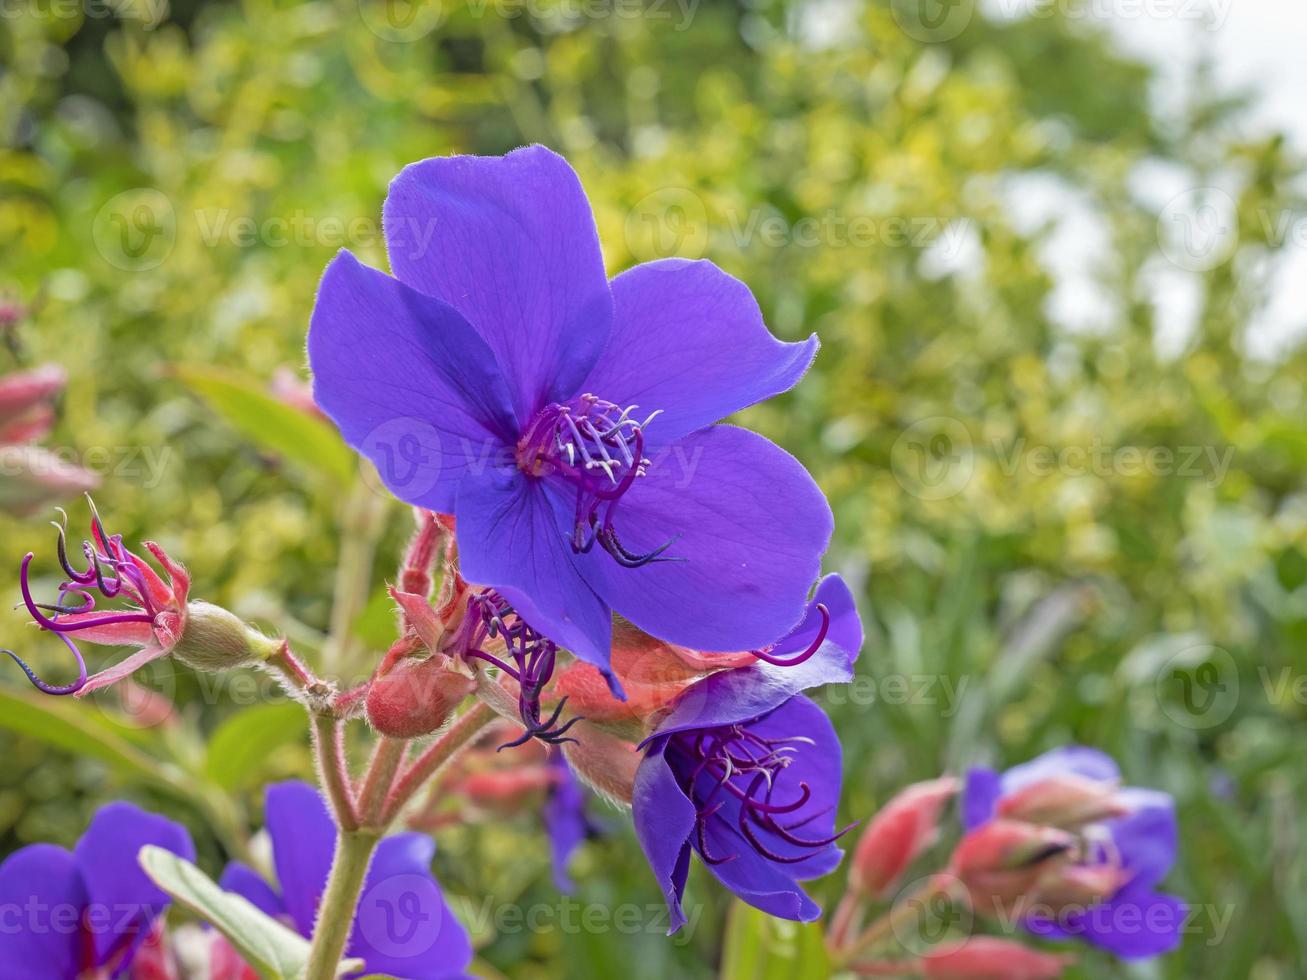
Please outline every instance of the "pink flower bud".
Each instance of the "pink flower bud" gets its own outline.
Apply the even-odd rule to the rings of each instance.
[[[1073,835],[1059,829],[1009,820],[994,820],[967,834],[956,846],[948,869],[965,885],[976,908],[985,913],[1000,912],[1028,899],[1042,876],[1055,864],[1066,863],[1078,843]]]
[[[1065,967],[1073,961],[1071,957],[1038,952],[1013,941],[993,937],[975,936],[958,945],[945,945],[922,956],[917,969],[926,980],[1053,980],[1061,975]]]
[[[33,446],[0,446],[0,509],[25,517],[43,509],[53,503],[95,488],[98,484],[98,477],[89,471],[69,463],[44,449]]]
[[[997,812],[1000,817],[1074,830],[1086,824],[1124,815],[1129,810],[1118,798],[1116,783],[1092,780],[1073,774],[1059,774],[1033,782],[999,800]]]
[[[1067,864],[1053,867],[1039,879],[1033,898],[1036,903],[1048,906],[1054,917],[1065,911],[1083,910],[1094,906],[1116,894],[1129,881],[1130,873],[1122,868],[1109,864],[1088,865],[1078,864]]]
[[[66,383],[66,375],[62,368],[55,365],[47,365],[28,372],[0,377],[0,425],[4,425],[35,409],[47,404],[62,390]]]
[[[576,726],[569,734],[576,740],[563,745],[564,755],[575,773],[596,793],[615,803],[627,806],[631,804],[636,773],[642,756],[633,743],[587,723]]]
[[[391,671],[373,681],[366,697],[366,712],[369,721],[378,732],[391,738],[410,739],[433,733],[443,725],[463,700],[476,689],[475,679],[454,669],[449,657],[433,656],[422,661],[408,660],[400,661]]]
[[[914,860],[937,839],[940,813],[957,791],[958,781],[950,776],[909,786],[891,799],[874,818],[863,833],[855,852],[850,874],[850,884],[857,891],[868,896],[881,896],[891,889]]]

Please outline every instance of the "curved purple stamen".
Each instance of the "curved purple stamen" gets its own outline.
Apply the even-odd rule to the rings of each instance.
[[[812,801],[813,793],[807,781],[798,781],[798,796],[784,803],[773,800],[782,775],[794,761],[801,745],[812,745],[810,738],[767,739],[741,724],[672,734],[665,749],[681,787],[695,804],[696,846],[707,864],[720,864],[734,856],[710,855],[707,851],[707,826],[726,803],[719,798],[724,792],[739,802],[739,811],[732,826],[755,852],[772,862],[797,864],[811,857],[811,853],[784,855],[763,835],[769,835],[781,843],[810,852],[826,847],[844,835],[853,825],[827,837],[809,840],[792,832],[829,810],[823,810],[786,825],[779,822],[778,817],[798,813]]]
[[[791,658],[783,659],[771,656],[769,648],[751,651],[752,655],[769,664],[779,667],[792,667],[803,663],[816,654],[825,640],[829,630],[831,619],[830,612],[824,603],[818,603],[815,608],[822,618],[822,622],[820,626],[816,637],[805,651]]]
[[[8,655],[24,672],[34,687],[46,694],[56,696],[65,696],[75,694],[84,687],[88,679],[88,674],[85,662],[77,646],[68,637],[61,635],[60,637],[70,649],[76,659],[79,671],[78,678],[72,683],[60,686],[52,685],[40,678],[31,667],[13,652],[7,649],[0,649],[0,653]]]
[[[547,718],[542,718],[541,698],[555,668],[557,657],[557,646],[525,623],[504,598],[491,589],[468,598],[468,610],[455,643],[464,659],[478,659],[497,667],[518,683],[518,712],[525,730],[520,738],[500,746],[500,750],[521,745],[534,738],[555,745],[576,740],[565,736],[572,726],[581,719],[576,716],[559,727],[558,721],[566,704],[565,697]],[[502,639],[510,663],[485,651],[482,647],[489,639]]]
[[[77,632],[90,628],[127,623],[151,624],[154,618],[143,613],[109,614],[90,621],[81,621],[74,623],[61,623],[45,615],[33,598],[30,588],[30,565],[35,555],[29,552],[22,561],[20,573],[20,587],[25,605],[36,623],[43,629],[60,634]]]

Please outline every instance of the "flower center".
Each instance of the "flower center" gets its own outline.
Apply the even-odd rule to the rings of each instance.
[[[516,446],[516,464],[523,473],[535,477],[558,476],[570,483],[576,491],[575,521],[571,541],[575,553],[587,553],[596,542],[623,567],[639,567],[658,559],[672,541],[644,554],[631,553],[619,540],[612,520],[619,501],[646,471],[651,461],[644,456],[644,430],[660,412],[654,411],[641,422],[631,415],[639,406],[621,407],[587,393],[568,403],[550,403],[533,418]]]
[[[709,821],[716,819],[729,828],[730,811],[720,812],[730,804],[739,807],[732,825],[755,852],[770,860],[788,864],[801,862],[841,837],[848,828],[828,837],[813,839],[795,833],[827,811],[798,815],[811,799],[811,790],[806,781],[797,782],[797,792],[780,788],[781,778],[803,747],[815,744],[803,736],[775,739],[764,738],[742,724],[674,734],[665,750],[681,785],[696,807],[696,846],[704,861],[715,866],[735,859],[739,853],[715,854],[710,850],[707,837]],[[799,853],[779,853],[797,849]]]

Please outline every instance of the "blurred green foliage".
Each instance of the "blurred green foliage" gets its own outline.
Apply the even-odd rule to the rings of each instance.
[[[410,160],[452,152],[500,153],[527,141],[547,142],[574,162],[592,198],[611,270],[667,254],[708,257],[751,284],[774,331],[791,340],[816,330],[824,350],[801,388],[747,417],[810,465],[832,500],[839,530],[829,565],[859,581],[870,637],[853,691],[826,696],[846,745],[846,817],[865,818],[900,785],[975,762],[1012,763],[1072,739],[1103,747],[1120,759],[1130,783],[1163,787],[1179,798],[1184,842],[1172,889],[1200,907],[1182,953],[1136,969],[1088,953],[1074,975],[1285,979],[1307,974],[1307,886],[1299,841],[1307,831],[1303,678],[1307,673],[1307,354],[1300,345],[1274,360],[1252,356],[1248,331],[1282,251],[1264,216],[1299,214],[1301,163],[1280,138],[1240,139],[1240,106],[1195,77],[1179,112],[1150,109],[1148,69],[1120,56],[1090,24],[1053,16],[996,24],[977,15],[957,36],[925,43],[901,28],[903,3],[758,0],[697,4],[429,3],[401,15],[378,0],[91,1],[8,5],[0,22],[0,289],[34,306],[22,335],[29,361],[58,360],[72,376],[55,440],[104,471],[100,508],[129,542],[153,536],[191,567],[198,593],[319,649],[330,624],[332,590],[349,593],[362,649],[387,611],[374,598],[406,532],[402,509],[342,491],[339,466],[293,451],[312,435],[281,431],[278,455],[223,418],[214,388],[268,384],[280,367],[302,370],[304,333],[318,275],[340,245],[384,266],[378,215],[388,179]],[[123,728],[116,708],[85,709],[88,722],[33,715],[15,672],[1,694],[0,826],[6,850],[33,839],[74,840],[93,805],[121,791],[189,820],[211,871],[257,821],[260,782],[308,773],[301,736],[257,703],[260,690],[202,683],[184,672],[146,678],[226,750],[210,755],[177,724]],[[667,941],[657,928],[532,929],[495,919],[494,902],[560,911],[532,821],[446,833],[437,869],[486,943],[483,962],[511,977],[712,976],[726,944],[725,901],[696,871],[690,898],[702,913],[689,934]],[[1024,178],[1068,188],[1092,211],[1107,248],[1084,274],[1107,312],[1094,330],[1069,330],[1057,317],[1056,220],[1016,221]],[[1167,266],[1162,208],[1133,189],[1144,168],[1170,168],[1195,188],[1237,173],[1231,242],[1197,269]],[[656,905],[659,897],[627,831],[581,856],[580,906]],[[341,526],[391,517],[370,580],[334,582]],[[29,549],[51,568],[50,529],[0,518],[0,566],[14,569]],[[1168,346],[1164,282],[1178,273],[1195,296],[1193,335]],[[58,674],[61,650],[2,611],[4,640],[44,671]],[[1140,465],[1129,449],[1174,451],[1171,464]],[[185,801],[189,784],[209,786],[200,806]],[[243,737],[272,748],[234,757]],[[828,900],[839,892],[837,876],[815,887]]]

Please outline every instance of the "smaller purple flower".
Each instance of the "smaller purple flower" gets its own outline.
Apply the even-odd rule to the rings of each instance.
[[[444,900],[441,888],[429,870],[436,846],[429,835],[406,833],[388,837],[379,844],[369,870],[346,955],[364,960],[367,972],[418,980],[460,977],[473,956],[469,937]],[[255,870],[238,862],[229,865],[219,882],[224,889],[241,895],[271,916],[283,919],[306,938],[312,935],[317,910],[326,887],[336,843],[336,828],[321,795],[310,785],[295,781],[271,785],[266,794],[265,817],[279,889],[272,886]]]
[[[573,854],[585,840],[598,834],[600,829],[586,812],[586,793],[559,749],[550,749],[548,765],[555,776],[555,781],[544,804],[543,817],[551,848],[554,882],[559,891],[570,894],[575,888],[567,870]]]
[[[0,968],[5,980],[75,980],[88,976],[116,978],[132,976],[132,964],[171,900],[151,881],[136,861],[140,850],[147,845],[160,846],[188,860],[195,860],[194,846],[185,827],[123,801],[102,806],[72,852],[51,844],[33,844],[10,855],[0,867]]]
[[[1008,801],[1036,786],[1070,778],[1113,789],[1114,814],[1075,828],[1085,841],[1080,860],[1071,873],[1093,878],[1093,872],[1119,872],[1096,880],[1116,880],[1121,882],[1109,896],[1080,908],[1059,911],[1055,916],[1029,915],[1024,924],[1032,932],[1050,939],[1079,938],[1125,959],[1151,957],[1171,951],[1179,945],[1185,909],[1178,898],[1155,890],[1174,865],[1178,847],[1178,832],[1173,798],[1158,790],[1119,786],[1121,775],[1115,760],[1093,748],[1073,746],[1056,749],[1003,773],[984,767],[972,768],[967,775],[961,814],[965,828],[970,831],[992,820]]]
[[[696,852],[715,877],[744,901],[772,915],[798,921],[817,920],[822,911],[797,882],[825,875],[837,866],[844,853],[834,844],[847,829],[836,831],[834,821],[841,788],[841,745],[823,710],[799,692],[822,685],[848,682],[864,636],[850,591],[837,575],[822,580],[799,627],[767,650],[768,657],[745,667],[715,672],[682,692],[643,746],[647,751],[636,774],[632,814],[641,845],[669,905],[673,933],[686,921],[681,904],[692,852]]]

